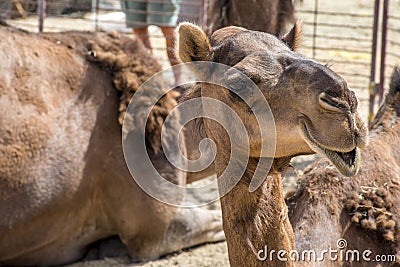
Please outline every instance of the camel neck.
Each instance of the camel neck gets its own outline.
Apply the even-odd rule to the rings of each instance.
[[[292,261],[279,261],[277,255],[278,251],[283,250],[288,252],[282,257],[287,259],[288,254],[294,247],[294,235],[288,217],[287,207],[285,203],[282,191],[281,173],[275,171],[271,172],[260,187],[254,192],[249,193],[248,180],[249,182],[257,162],[249,162],[241,181],[221,199],[224,229],[227,241],[231,266],[293,266]]]

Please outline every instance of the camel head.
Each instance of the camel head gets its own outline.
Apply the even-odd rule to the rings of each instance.
[[[197,26],[189,23],[182,23],[179,28],[179,45],[178,52],[182,62],[201,61],[210,61],[224,64],[239,70],[249,77],[258,87],[267,101],[270,107],[275,120],[276,130],[276,148],[274,158],[290,157],[302,154],[318,153],[326,157],[345,175],[350,176],[356,174],[359,168],[360,160],[360,149],[367,144],[367,129],[357,110],[358,102],[353,91],[349,90],[345,80],[329,68],[303,56],[295,51],[299,45],[301,33],[301,22],[297,22],[289,33],[279,38],[264,32],[257,32],[234,26],[223,28],[214,32],[210,38]],[[234,98],[229,90],[221,87],[203,86],[201,90],[201,96],[206,96],[218,99],[232,107],[246,125],[249,133],[251,156],[256,156],[261,142],[257,129],[257,123],[240,98]]]

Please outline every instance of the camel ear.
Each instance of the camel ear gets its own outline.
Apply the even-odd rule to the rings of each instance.
[[[191,23],[184,22],[179,25],[178,30],[179,35],[178,50],[179,56],[182,62],[201,61],[210,61],[212,53],[212,48],[210,44],[209,40],[204,31],[199,27]]]
[[[303,22],[301,20],[297,20],[295,24],[291,30],[280,38],[281,40],[289,46],[289,48],[295,51],[300,47],[302,31],[303,26]]]

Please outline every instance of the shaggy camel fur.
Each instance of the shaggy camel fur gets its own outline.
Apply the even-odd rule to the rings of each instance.
[[[111,236],[118,236],[127,247],[133,259],[140,260],[153,259],[170,252],[202,243],[224,239],[219,212],[200,208],[182,209],[164,204],[147,195],[133,180],[126,166],[122,151],[120,122],[127,103],[140,84],[161,69],[156,61],[137,40],[115,34],[70,32],[64,33],[34,34],[16,30],[10,27],[0,27],[0,159],[0,265],[58,265],[78,260],[84,255],[89,244]],[[163,155],[158,134],[164,118],[176,104],[174,93],[167,93],[153,109],[146,128],[147,147],[153,164],[170,181],[180,185],[185,185],[185,174],[173,167]],[[174,115],[166,132],[166,136],[176,136],[180,128],[178,115]],[[178,198],[184,197],[173,191],[173,197]],[[136,131],[135,127],[128,130]]]
[[[235,266],[294,266],[287,253],[294,248],[294,237],[283,196],[280,172],[286,167],[293,156],[318,152],[330,159],[339,170],[346,175],[354,175],[359,169],[359,148],[366,146],[367,130],[357,111],[357,100],[353,92],[348,89],[345,80],[329,69],[291,50],[298,45],[302,25],[296,23],[292,30],[283,37],[283,41],[267,33],[252,31],[238,27],[228,27],[215,31],[209,40],[205,34],[198,26],[185,22],[179,26],[179,55],[183,62],[198,61],[210,61],[225,64],[241,71],[255,82],[268,102],[274,116],[277,136],[275,155],[261,155],[260,143],[270,140],[261,140],[259,126],[249,108],[233,93],[225,88],[207,83],[201,83],[192,88],[185,97],[188,99],[209,97],[227,104],[243,121],[250,139],[250,150],[249,161],[240,180],[233,189],[221,198],[223,224],[228,246],[230,265]],[[215,142],[217,149],[216,157],[214,162],[217,176],[221,176],[228,164],[230,157],[230,139],[222,126],[214,121],[204,118],[197,121],[203,126],[204,134]],[[249,184],[258,161],[272,156],[274,160],[271,170],[262,185],[254,192],[249,193]],[[257,260],[257,252],[267,246],[269,250],[285,250],[287,255],[279,255],[288,261],[273,260],[261,261]],[[220,190],[225,186],[223,181],[218,180]],[[227,123],[232,119],[221,114]],[[238,90],[249,90],[245,87]]]
[[[400,70],[396,69],[393,73],[389,92],[371,127],[370,134],[370,145],[363,151],[362,166],[358,175],[351,178],[344,177],[325,160],[321,160],[310,166],[300,178],[300,186],[296,193],[287,199],[289,208],[290,220],[293,225],[297,249],[301,251],[313,249],[319,253],[327,248],[338,249],[336,242],[343,237],[347,242],[347,247],[343,248],[344,252],[357,249],[360,253],[358,262],[355,258],[352,262],[344,260],[330,261],[326,256],[325,261],[304,264],[310,266],[399,266],[400,245],[400,233],[399,229],[400,217],[400,94]],[[375,261],[375,255],[397,255],[396,263],[390,261],[386,262],[367,261],[363,259],[361,253],[369,249],[372,253],[366,256]]]
[[[210,31],[213,32],[221,28],[228,26],[238,26],[253,30],[266,32],[278,35],[285,33],[287,25],[294,23],[294,9],[293,0],[256,0],[252,1],[230,0],[215,0],[217,1],[212,1],[209,13],[210,19],[209,18]]]

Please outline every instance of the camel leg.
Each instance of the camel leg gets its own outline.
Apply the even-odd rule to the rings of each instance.
[[[210,210],[200,207],[193,208],[180,208],[175,217],[169,226],[163,238],[160,243],[160,247],[164,250],[163,254],[166,254],[186,248],[209,242],[216,242],[225,240],[225,236],[222,227],[222,215],[220,210]]]
[[[164,255],[194,246],[209,242],[216,242],[225,240],[224,233],[222,227],[222,216],[220,210],[209,210],[205,208],[195,207],[197,208],[177,208],[176,212],[169,222],[160,220],[157,227],[152,226],[148,230],[143,224],[133,236],[131,230],[129,236],[120,236],[121,240],[127,247],[132,260],[136,262],[152,260],[156,259]],[[104,248],[106,251],[110,249]]]
[[[119,256],[130,255],[133,262],[138,262],[152,260],[156,259],[164,255],[201,244],[209,242],[217,242],[226,240],[222,227],[222,215],[220,210],[209,210],[205,208],[195,207],[197,208],[178,208],[176,215],[167,228],[161,238],[159,234],[150,235],[146,233],[137,235],[127,245],[127,249],[119,237],[108,238],[96,246],[93,246],[88,254],[95,258],[115,257]],[[140,244],[140,246],[132,246],[132,244]]]

